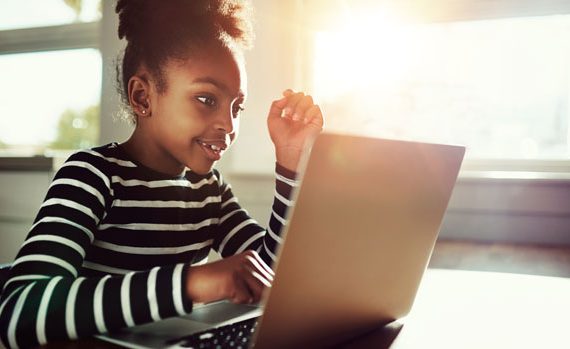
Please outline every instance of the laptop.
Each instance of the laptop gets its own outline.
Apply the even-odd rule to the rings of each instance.
[[[348,339],[403,317],[410,311],[423,274],[427,267],[466,149],[461,146],[383,139],[328,133],[319,135],[305,158],[302,182],[295,195],[296,204],[291,211],[276,266],[273,285],[258,306],[233,304],[224,301],[195,307],[192,314],[122,330],[98,337],[117,344],[133,348],[163,348],[200,347],[200,342],[208,340],[221,331],[244,332],[246,339],[231,342],[245,348],[276,348],[325,347]],[[217,342],[218,347],[228,347],[227,343]]]

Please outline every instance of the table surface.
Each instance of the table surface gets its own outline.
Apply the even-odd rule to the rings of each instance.
[[[382,346],[374,346],[394,349],[415,348],[570,348],[570,278],[564,278],[502,273],[434,269],[427,271],[420,287],[412,310],[408,316],[395,324],[358,339],[345,346],[352,348],[369,348],[374,335]]]
[[[530,275],[454,270],[428,269],[423,279],[412,310],[407,317],[337,347],[340,348],[386,348],[397,349],[420,348],[502,348],[570,348],[570,278],[562,278]],[[117,348],[117,346],[91,338],[73,342],[55,343],[45,346],[45,348]]]

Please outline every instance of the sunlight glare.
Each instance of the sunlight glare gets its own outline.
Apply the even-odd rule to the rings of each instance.
[[[0,85],[0,95],[7,97],[0,106],[0,142],[16,145],[48,143],[54,139],[59,118],[66,109],[82,110],[92,105],[100,104],[102,63],[100,52],[94,49],[78,49],[72,50],[53,51],[6,55],[2,56],[0,60],[0,75],[9,83]]]
[[[330,100],[356,88],[360,88],[372,85],[376,87],[387,86],[401,79],[410,70],[415,54],[417,37],[414,33],[414,27],[387,11],[373,13],[374,15],[361,14],[345,19],[341,29],[330,31],[321,31],[316,34],[314,75],[315,83],[315,95],[322,100]]]
[[[371,136],[467,145],[470,158],[540,158],[551,159],[568,158],[570,153],[569,100],[568,87],[570,83],[570,41],[566,40],[570,32],[570,15],[505,18],[470,21],[429,22],[399,15],[385,8],[369,7],[364,14],[353,15],[347,10],[339,13],[333,27],[321,28],[314,36],[314,56],[311,86],[327,115],[327,130]]]

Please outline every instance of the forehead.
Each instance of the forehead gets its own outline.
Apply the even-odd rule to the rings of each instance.
[[[187,59],[170,59],[163,67],[167,77],[169,86],[174,85],[187,85],[199,83],[210,84],[233,96],[242,95],[246,95],[247,85],[247,81],[244,62],[242,55],[227,48],[214,46],[202,47],[198,52],[191,54]]]

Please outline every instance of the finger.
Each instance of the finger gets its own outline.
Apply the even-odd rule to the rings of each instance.
[[[270,273],[265,269],[264,269],[260,263],[255,257],[251,256],[246,256],[246,258],[250,261],[251,265],[251,267],[254,271],[258,271],[260,273],[267,279],[270,281],[273,281],[273,277],[272,273]]]
[[[312,124],[321,128],[323,127],[324,123],[322,112],[319,106],[315,104],[305,113],[305,118],[304,122],[307,124]]]
[[[249,302],[259,302],[264,289],[271,287],[271,283],[265,277],[255,270],[250,269],[245,272],[244,279],[245,283],[246,281],[247,286],[250,291],[252,296]]]
[[[309,108],[314,105],[313,99],[310,95],[306,95],[299,101],[295,109],[292,119],[296,121],[297,120],[302,120],[306,119],[305,114]]]
[[[287,97],[286,97],[281,98],[281,99],[273,101],[270,107],[268,118],[279,118],[282,116],[284,107],[286,106],[288,99]]]
[[[283,116],[291,118],[293,113],[296,108],[296,107],[300,100],[304,97],[304,93],[300,92],[291,95],[286,98],[288,98],[287,105],[284,107],[283,112]]]
[[[292,89],[286,89],[283,93],[282,92],[283,96],[287,97],[295,93],[294,92]]]
[[[266,271],[273,277],[275,274],[271,267],[266,263],[256,251],[252,251],[256,253],[252,254],[259,263],[264,270]]]
[[[308,124],[309,123],[313,123],[313,124],[322,126],[323,122],[323,118],[321,108],[317,105],[315,104],[309,108],[305,113],[305,117],[304,122]]]
[[[256,270],[250,270],[251,275],[254,282],[252,285],[252,289],[254,290],[257,295],[257,293],[260,295],[264,288],[270,288],[272,285],[270,280],[266,278],[263,274]],[[249,282],[248,285],[250,285]]]

